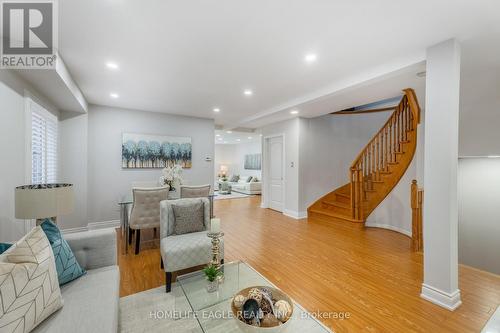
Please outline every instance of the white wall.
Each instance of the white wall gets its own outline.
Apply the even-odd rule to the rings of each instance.
[[[459,159],[458,181],[459,193],[459,227],[458,231],[459,243],[459,262],[471,266],[497,274],[500,274],[500,193],[500,159],[476,158],[472,159]]]
[[[349,115],[327,115],[320,117],[308,119],[302,119],[301,131],[302,135],[300,159],[301,189],[301,210],[304,210],[321,197],[348,182],[349,169],[352,162],[373,136],[389,118],[391,112],[372,113]]]
[[[88,166],[88,114],[66,113],[61,113],[59,124],[59,181],[71,183],[74,185],[74,192],[75,204],[73,213],[68,215],[59,217],[58,224],[62,229],[79,228],[85,228],[87,223]]]
[[[119,211],[117,203],[122,197],[130,192],[130,185],[134,181],[157,180],[162,172],[158,169],[121,169],[121,155],[122,133],[126,132],[178,136],[188,136],[192,138],[192,168],[184,169],[183,176],[186,184],[214,184],[214,166],[213,162],[214,152],[214,120],[171,115],[99,106],[90,106],[88,117],[88,223],[114,221],[119,220]],[[213,159],[209,162],[204,161],[207,156]]]
[[[228,166],[228,175],[252,176],[261,179],[261,170],[250,170],[244,169],[244,163],[245,155],[250,154],[261,154],[262,148],[260,140],[259,142],[251,142],[235,144],[215,144],[215,175],[219,174],[221,165]]]
[[[58,112],[46,98],[38,94],[32,86],[11,71],[3,69],[0,72],[0,149],[2,156],[0,167],[0,242],[11,242],[16,241],[24,235],[25,231],[24,221],[15,219],[15,209],[14,188],[31,182],[31,178],[29,173],[31,161],[27,156],[27,124],[31,120],[26,116],[25,103],[25,95],[29,96],[57,115]]]

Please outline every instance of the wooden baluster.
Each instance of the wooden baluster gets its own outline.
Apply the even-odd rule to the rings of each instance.
[[[389,153],[389,142],[388,138],[389,128],[391,127],[386,127],[385,132],[385,142],[386,146],[385,153],[385,158],[386,166],[385,164],[386,171],[388,171]]]

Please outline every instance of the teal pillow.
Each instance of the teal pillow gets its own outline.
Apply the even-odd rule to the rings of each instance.
[[[12,244],[4,243],[0,243],[0,254],[1,254],[6,251],[6,250],[12,246]]]
[[[46,219],[41,225],[42,230],[44,231],[51,245],[54,254],[59,283],[59,285],[65,284],[85,274],[87,272],[79,265],[69,245],[62,236],[60,231],[56,225],[49,219]]]

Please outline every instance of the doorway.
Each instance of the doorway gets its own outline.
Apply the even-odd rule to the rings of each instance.
[[[279,135],[266,138],[265,142],[265,146],[267,158],[266,157],[265,182],[266,192],[265,197],[267,207],[280,212],[283,212],[284,206],[284,144],[283,135]]]

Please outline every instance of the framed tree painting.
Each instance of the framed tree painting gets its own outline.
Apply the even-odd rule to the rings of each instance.
[[[192,152],[191,137],[164,136],[128,133],[122,133],[122,168],[127,169],[158,168],[163,168],[167,166],[180,165],[184,168],[191,168],[192,164]]]
[[[249,154],[244,156],[245,160],[244,161],[244,169],[249,170],[261,170],[261,154]]]

